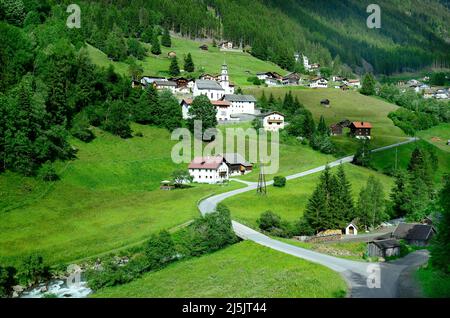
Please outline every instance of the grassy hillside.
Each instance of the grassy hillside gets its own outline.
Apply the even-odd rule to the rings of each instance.
[[[262,213],[269,210],[279,215],[284,219],[293,222],[298,221],[302,216],[308,201],[319,181],[320,173],[294,180],[288,181],[286,187],[280,189],[269,185],[267,197],[256,195],[256,190],[227,199],[223,202],[230,208],[233,217],[252,227],[257,227],[256,221]],[[373,175],[379,179],[383,184],[385,193],[387,197],[392,186],[393,182],[391,178],[376,172],[349,164],[345,164],[345,168],[348,178],[352,185],[353,195],[356,201],[359,194],[360,189],[365,186],[369,175]],[[334,167],[332,171],[337,170]]]
[[[149,45],[145,45],[149,52],[145,60],[139,62],[142,66],[144,70],[144,75],[161,76],[171,77],[168,73],[170,62],[167,53],[171,51],[176,52],[182,70],[184,57],[189,53],[191,53],[197,72],[203,72],[213,74],[219,74],[221,70],[221,66],[224,61],[228,64],[229,69],[230,81],[240,86],[249,85],[247,79],[259,72],[274,71],[283,74],[287,73],[275,64],[257,59],[247,53],[233,52],[222,52],[217,48],[212,47],[211,43],[208,43],[209,51],[204,51],[198,48],[203,43],[181,38],[172,38],[172,47],[168,48],[162,47],[162,53],[159,57],[151,54]],[[128,65],[125,63],[110,61],[104,53],[88,44],[88,51],[90,56],[94,63],[100,66],[107,66],[111,63],[120,74],[128,75]]]
[[[443,123],[439,125],[424,131],[420,131],[418,134],[419,137],[434,145],[444,151],[448,153],[450,152],[450,147],[447,143],[450,139],[450,123]]]
[[[397,127],[393,123],[387,116],[392,111],[396,110],[399,107],[376,98],[365,96],[355,91],[342,91],[334,88],[326,89],[308,89],[286,88],[272,88],[263,90],[268,97],[272,92],[275,97],[283,97],[290,89],[294,96],[298,98],[303,105],[312,112],[317,123],[322,114],[325,118],[327,126],[345,119],[352,121],[366,121],[371,122],[373,126],[371,147],[375,148],[406,140],[407,136]],[[357,147],[357,140],[356,140],[345,135],[349,130],[344,131],[344,135],[332,137],[332,140],[336,143],[343,154],[353,154]],[[262,96],[262,89],[249,89],[246,91],[257,96]],[[331,107],[327,108],[319,104],[322,99],[329,99],[331,103]]]
[[[93,297],[104,298],[134,297],[145,298],[173,297],[177,298],[194,297],[242,298],[265,297],[313,298],[343,297],[346,293],[346,284],[338,274],[320,265],[313,264],[297,258],[255,244],[249,241],[245,241],[209,255],[177,263],[157,272],[147,274],[142,278],[128,284],[99,291]]]
[[[1,213],[0,232],[0,264],[17,263],[20,258],[35,252],[42,254],[47,261],[52,263],[75,260],[138,242],[147,238],[153,232],[173,227],[184,223],[198,216],[196,205],[198,200],[208,195],[242,186],[231,184],[226,187],[203,185],[197,185],[189,189],[166,192],[158,189],[160,181],[167,179],[176,167],[172,162],[170,155],[172,143],[167,131],[151,127],[134,125],[134,130],[143,132],[144,137],[124,140],[99,130],[94,131],[98,138],[88,145],[74,140],[72,142],[79,150],[77,160],[60,165],[61,180],[53,184],[46,184],[31,178],[23,178],[11,173],[0,174]]]

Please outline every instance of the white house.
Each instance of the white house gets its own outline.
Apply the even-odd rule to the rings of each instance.
[[[224,122],[228,121],[237,120],[239,119],[235,119],[231,118],[232,112],[231,108],[231,104],[229,101],[223,100],[220,100],[216,101],[211,101],[212,105],[216,107],[217,113],[216,117],[218,121]],[[193,100],[189,98],[186,98],[182,100],[180,104],[182,108],[182,113],[183,119],[190,119],[189,110],[192,104]]]
[[[163,77],[159,77],[143,76],[141,79],[141,83],[143,86],[147,86],[148,84],[152,84],[156,81],[167,81],[167,79]]]
[[[327,88],[328,86],[328,80],[322,77],[317,77],[313,79],[312,78],[310,85],[311,88]]]
[[[352,223],[350,223],[350,225],[349,223],[345,229],[345,235],[357,235],[358,232],[357,227],[357,226]]]
[[[255,97],[251,95],[244,95],[226,94],[223,98],[224,101],[228,101],[231,105],[230,112],[232,114],[255,114],[255,106],[257,101]]]
[[[165,81],[156,80],[158,81],[154,81],[153,84],[157,90],[168,90],[172,92],[173,93],[175,93],[177,88],[177,83],[173,81],[163,80]]]
[[[303,64],[306,71],[310,71],[311,67],[309,63],[309,61],[308,57],[307,57],[304,55],[302,55],[303,60]]]
[[[223,182],[229,179],[229,168],[222,156],[209,156],[207,157],[198,157],[193,160],[188,167],[190,175],[193,177],[193,182],[202,183],[214,184]]]
[[[353,80],[349,80],[346,82],[347,86],[357,88],[361,88],[361,84],[360,80],[356,79],[351,79]]]
[[[285,117],[282,113],[276,112],[270,112],[272,113],[265,114],[263,118],[263,127],[265,131],[272,131],[270,132],[279,131],[280,129],[284,129],[285,125]]]
[[[229,41],[225,41],[219,44],[220,49],[227,50],[232,50],[234,47],[233,42]]]

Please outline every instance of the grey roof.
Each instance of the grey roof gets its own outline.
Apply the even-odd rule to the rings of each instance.
[[[376,240],[369,243],[374,244],[378,246],[379,248],[384,249],[398,247],[400,247],[400,243],[395,239],[387,239],[383,240]]]
[[[232,102],[257,102],[256,98],[254,96],[250,95],[244,95],[230,94],[226,94],[223,99]]]
[[[246,161],[245,160],[243,156],[237,153],[226,153],[222,156],[224,157],[226,162],[230,164],[241,164],[244,166],[252,166],[252,164],[251,164]]]
[[[400,223],[395,230],[392,235],[397,239],[418,240],[429,240],[430,236],[434,230],[432,226],[423,224],[416,224]]]
[[[177,86],[177,83],[172,81],[154,81],[154,83],[158,86]]]
[[[218,82],[209,80],[197,80],[196,83],[198,89],[215,90],[219,90],[223,91],[224,90],[220,85]]]

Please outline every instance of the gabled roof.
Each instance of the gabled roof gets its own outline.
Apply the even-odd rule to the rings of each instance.
[[[190,163],[189,168],[190,169],[210,169],[217,170],[221,165],[224,161],[224,158],[221,156],[214,156],[212,157],[197,157]]]
[[[221,100],[217,101],[210,101],[213,106],[222,107],[227,107],[231,106],[231,103],[228,101]],[[184,103],[183,102],[187,104],[187,105],[191,105],[193,103],[193,99],[189,98],[184,98],[181,102],[180,104]]]
[[[372,123],[366,122],[352,122],[352,125],[356,128],[373,128],[371,124]]]
[[[177,84],[178,83],[171,81],[154,81],[153,83],[158,86],[172,86],[170,87],[175,86],[176,88]]]
[[[386,239],[382,240],[375,240],[370,242],[370,244],[374,244],[380,248],[381,249],[385,249],[389,248],[400,247],[400,243],[395,239]]]
[[[434,231],[434,229],[432,226],[423,224],[417,224],[399,223],[394,231],[392,235],[397,239],[418,240],[428,240]]]
[[[277,114],[281,116],[285,117],[285,115],[279,112],[275,111],[274,112],[264,113],[266,114],[262,114],[259,116],[265,117],[275,114]]]
[[[253,165],[245,161],[245,160],[243,156],[237,153],[225,153],[224,156],[225,161],[230,164],[240,164],[246,167],[250,167]]]
[[[217,90],[224,91],[224,89],[222,88],[218,82],[209,80],[197,80],[196,83],[198,89],[205,90]]]
[[[223,99],[232,102],[257,102],[256,98],[254,96],[250,95],[243,95],[231,94],[228,94],[224,95]]]

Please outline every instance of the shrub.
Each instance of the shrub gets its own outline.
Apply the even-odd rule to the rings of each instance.
[[[307,221],[303,218],[297,223],[297,232],[299,235],[310,236],[314,235],[315,233],[314,229],[313,229]]]
[[[267,211],[263,213],[262,213],[260,217],[257,221],[257,223],[260,229],[264,231],[270,231],[274,228],[280,228],[281,226],[281,217],[271,211]]]
[[[162,267],[173,260],[176,254],[174,244],[171,235],[166,231],[161,231],[157,237],[157,235],[153,235],[148,244],[145,253],[148,259],[149,265],[151,269],[161,268]]]
[[[50,268],[44,264],[43,257],[38,255],[31,255],[24,260],[20,268],[18,276],[19,276],[19,282],[23,285],[35,284],[41,281],[49,279],[51,275],[50,272]]]
[[[0,266],[0,298],[5,297],[9,295],[12,287],[16,284],[15,276],[16,272],[16,269],[12,267],[4,267]]]
[[[55,181],[59,180],[59,176],[57,174],[53,166],[53,164],[49,161],[48,161],[45,163],[39,168],[38,173],[39,178],[40,178],[44,181],[50,182],[51,181]]]
[[[286,178],[281,176],[275,176],[274,179],[274,184],[272,184],[276,187],[285,187],[286,183]]]

